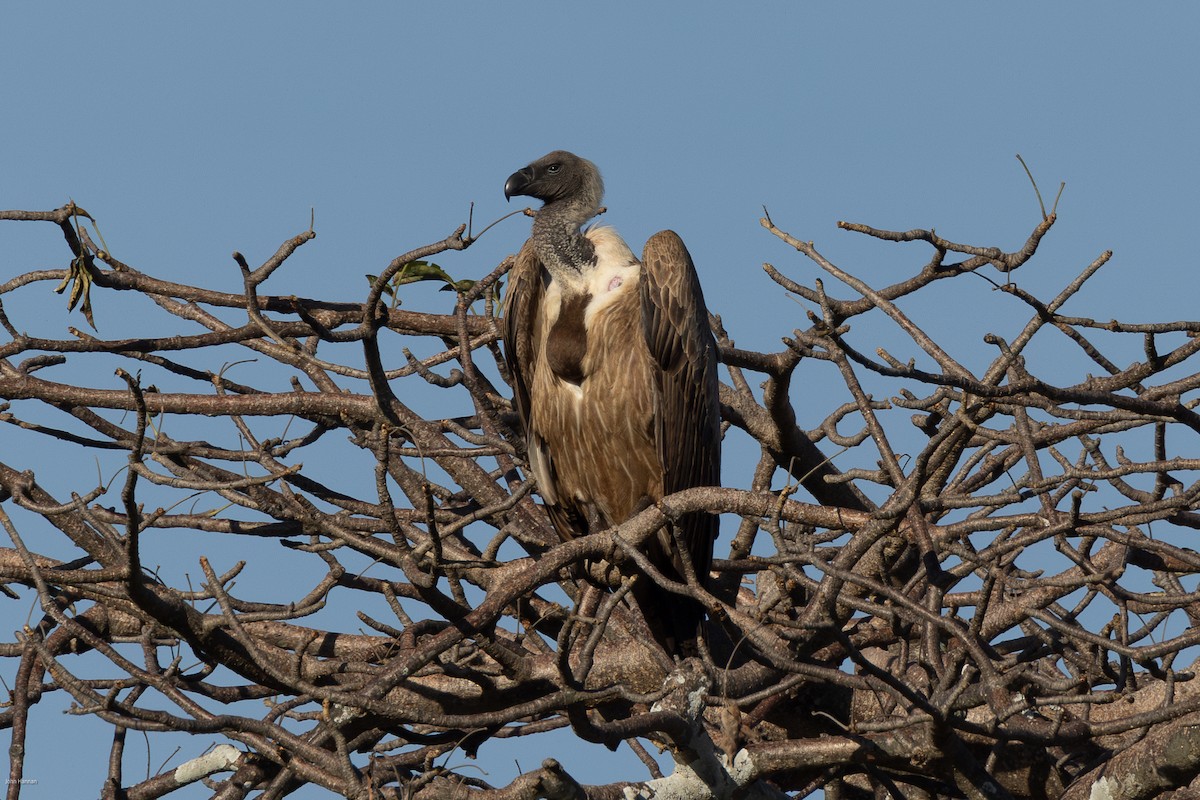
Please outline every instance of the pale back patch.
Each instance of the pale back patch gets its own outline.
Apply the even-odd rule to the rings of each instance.
[[[592,298],[585,311],[584,326],[589,329],[597,313],[636,289],[642,266],[626,243],[613,228],[605,226],[595,226],[586,230],[585,235],[593,243],[596,253],[596,265],[587,277],[587,288]]]

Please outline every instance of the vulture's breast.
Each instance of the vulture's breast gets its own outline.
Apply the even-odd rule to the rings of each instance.
[[[558,493],[596,506],[611,523],[623,521],[641,499],[661,497],[662,468],[652,431],[656,389],[655,365],[645,340],[639,285],[641,265],[624,242],[611,228],[592,228],[586,234],[596,247],[597,265],[585,276],[586,286],[571,287],[567,293],[552,281],[546,290],[540,356],[548,368],[537,370],[532,426],[553,455],[557,475]]]

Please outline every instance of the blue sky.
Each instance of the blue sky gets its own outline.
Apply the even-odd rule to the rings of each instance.
[[[875,244],[835,228],[842,219],[897,229],[929,227],[956,241],[1015,249],[1040,218],[1034,194],[1014,154],[1023,154],[1048,198],[1066,181],[1057,225],[1019,280],[1034,293],[1052,294],[1106,248],[1116,251],[1112,264],[1067,309],[1080,315],[1141,321],[1193,316],[1194,218],[1200,205],[1198,6],[1181,3],[698,3],[520,4],[87,4],[7,4],[0,20],[0,208],[51,209],[72,198],[96,217],[111,251],[139,269],[164,278],[235,290],[241,285],[232,250],[259,264],[315,216],[317,237],[263,287],[264,292],[353,300],[363,297],[365,278],[411,247],[442,238],[465,220],[473,201],[476,229],[509,211],[501,190],[507,174],[552,148],[572,149],[600,165],[608,185],[606,222],[620,229],[636,250],[661,227],[678,230],[694,255],[709,301],[740,345],[767,350],[804,321],[803,309],[765,278],[760,265],[767,260],[798,280],[811,281],[816,269],[758,226],[764,204],[776,223],[873,285],[889,283],[924,263],[926,251]],[[974,367],[991,356],[980,340],[987,329],[1009,335],[1028,313],[976,279],[957,282],[905,307],[954,354]],[[74,748],[72,771],[48,766],[62,755],[45,720],[34,731],[27,798],[96,792],[108,742]],[[62,266],[64,248],[52,227],[0,225],[0,282],[26,269]],[[529,221],[518,216],[499,225],[467,251],[438,258],[457,278],[485,275],[525,239]],[[46,304],[5,305],[16,326],[55,335],[83,322],[47,291]],[[553,753],[588,782],[611,778],[614,763],[565,747]],[[96,296],[100,332],[113,337],[139,327]],[[498,784],[512,779],[512,755],[482,763]],[[18,627],[27,611],[0,607],[0,624]],[[449,297],[428,292],[410,302],[434,310]],[[815,367],[797,383],[818,386],[827,378]],[[529,769],[546,754],[530,748],[519,759]],[[176,763],[204,746],[186,739]]]

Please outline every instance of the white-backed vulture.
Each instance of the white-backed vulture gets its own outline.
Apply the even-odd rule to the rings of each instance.
[[[719,485],[720,447],[717,352],[697,274],[680,236],[667,229],[649,238],[640,261],[610,226],[582,227],[599,212],[604,184],[593,163],[566,151],[554,151],[511,175],[504,186],[506,198],[522,194],[543,201],[512,271],[505,306],[505,353],[515,390],[515,406],[525,431],[529,465],[558,534],[565,539],[618,524],[663,497],[684,488]],[[692,651],[703,612],[697,604],[643,588],[639,601],[652,628],[671,651]],[[718,521],[715,515],[694,512],[679,519],[676,528],[698,579],[707,580]],[[670,531],[664,530],[647,553],[664,574],[678,580],[686,573]]]

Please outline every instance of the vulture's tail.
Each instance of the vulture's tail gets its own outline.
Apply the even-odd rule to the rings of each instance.
[[[699,640],[704,634],[705,609],[701,603],[693,598],[674,593],[655,583],[649,576],[642,575],[633,589],[634,598],[642,612],[653,635],[673,657],[686,658],[699,656]],[[689,570],[703,588],[708,584],[712,557],[713,543],[717,533],[718,517],[707,513],[697,512],[687,514],[678,520],[674,532],[664,529],[650,547],[648,555],[661,573],[670,580],[685,583],[685,576]],[[689,564],[685,566],[681,551],[686,552]]]

